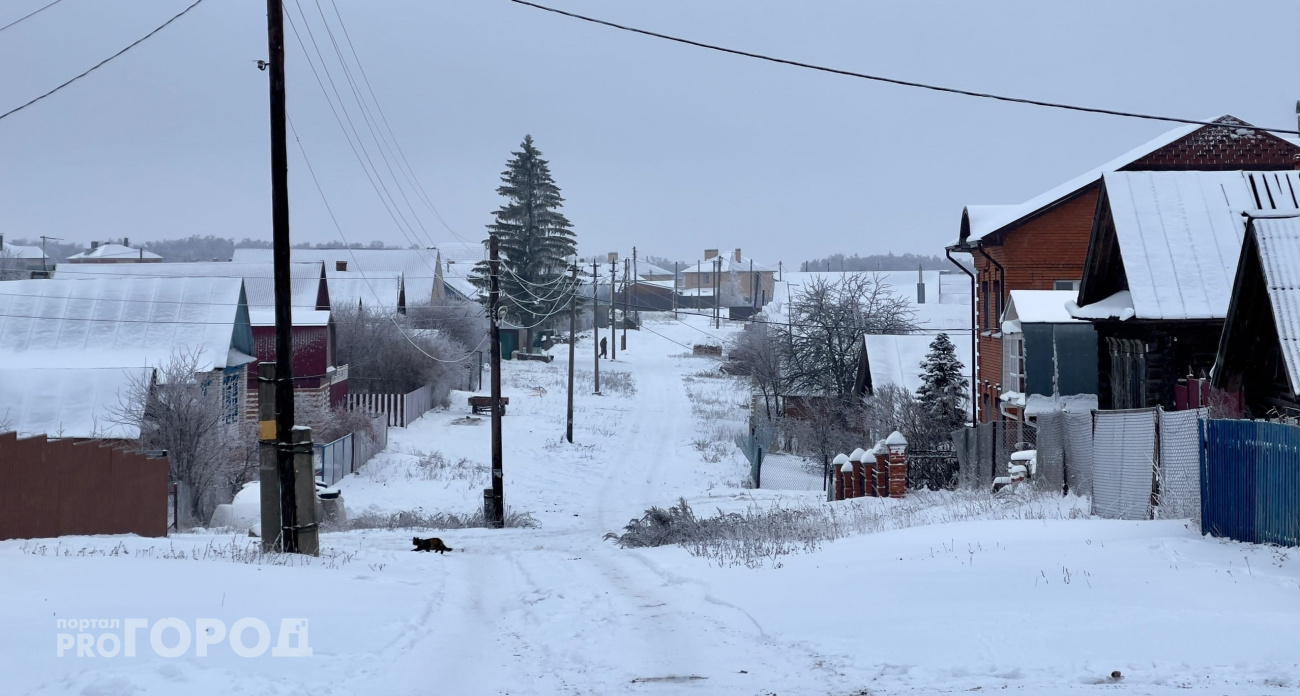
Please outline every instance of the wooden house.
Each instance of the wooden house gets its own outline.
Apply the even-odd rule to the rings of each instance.
[[[712,296],[716,287],[724,306],[742,306],[763,307],[773,299],[777,267],[758,263],[744,256],[738,247],[730,255],[720,255],[717,249],[705,249],[703,261],[681,270],[681,301],[689,303],[694,300],[697,305],[713,307]]]
[[[1083,275],[1103,173],[1121,171],[1226,170],[1291,170],[1300,154],[1300,146],[1268,133],[1243,128],[1246,124],[1230,115],[1215,119],[1215,126],[1182,125],[1104,164],[1018,205],[968,205],[962,212],[958,241],[947,248],[950,253],[971,253],[976,284],[975,308],[978,328],[975,386],[978,421],[997,419],[1000,397],[1006,389],[1002,383],[1004,350],[1000,322],[1011,290],[1077,290]]]
[[[1300,415],[1300,217],[1292,215],[1284,218],[1253,217],[1247,225],[1225,322],[1216,357],[1212,383],[1216,389],[1239,397],[1246,410],[1245,417],[1265,417],[1278,414],[1292,416]]]
[[[1220,172],[1112,172],[1104,176],[1078,300],[1069,307],[1073,317],[1092,321],[1098,335],[1098,399],[1101,408],[1176,407],[1175,390],[1180,379],[1206,377],[1214,364],[1240,258],[1245,227],[1244,211],[1300,211],[1300,172]]]

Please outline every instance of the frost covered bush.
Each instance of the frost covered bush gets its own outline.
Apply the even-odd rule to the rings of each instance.
[[[607,370],[601,372],[601,389],[603,393],[610,393],[628,397],[635,396],[637,392],[636,378],[632,373],[614,370]]]
[[[462,515],[454,513],[442,512],[427,513],[420,509],[388,513],[367,512],[348,519],[347,530],[414,530],[439,529],[490,528],[481,509],[471,513]],[[522,528],[534,528],[540,525],[529,513],[523,513],[507,509],[505,520],[505,527]]]
[[[829,504],[803,504],[787,507],[775,502],[767,508],[752,503],[743,513],[718,511],[713,517],[698,518],[684,499],[667,509],[652,507],[640,518],[629,521],[622,534],[608,533],[603,537],[629,549],[679,544],[693,556],[706,558],[721,566],[780,567],[780,556],[817,551],[823,543],[856,534],[873,533],[930,524],[940,524],[975,519],[1074,519],[1087,517],[1088,501],[1084,498],[1036,493],[1011,498],[993,497],[978,491],[917,492],[904,499],[866,498]]]
[[[417,452],[415,461],[411,463],[406,472],[406,478],[410,480],[414,479],[431,481],[438,480],[464,480],[473,482],[487,477],[487,469],[484,465],[476,463],[467,458],[460,458],[453,462],[437,451],[427,452]]]

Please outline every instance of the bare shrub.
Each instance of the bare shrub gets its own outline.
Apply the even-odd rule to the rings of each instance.
[[[614,370],[606,370],[601,372],[601,391],[628,397],[635,396],[637,392],[635,375],[629,372]]]
[[[407,480],[425,480],[429,481],[442,480],[460,480],[473,482],[487,479],[488,468],[467,458],[461,458],[453,462],[437,451],[418,453],[417,459],[407,469],[406,476]]]
[[[471,365],[477,366],[470,349],[439,329],[420,329],[401,325],[401,320],[390,314],[361,308],[353,308],[334,312],[337,329],[337,362],[349,365],[349,381],[364,393],[407,393],[423,386],[431,386],[435,405],[447,406],[450,389],[465,387],[470,380]]]
[[[464,515],[454,513],[440,512],[426,513],[421,509],[388,513],[379,513],[367,512],[349,519],[347,525],[348,530],[416,530],[439,529],[491,528],[481,509]],[[504,526],[514,528],[536,528],[540,524],[528,513],[523,513],[507,509]]]

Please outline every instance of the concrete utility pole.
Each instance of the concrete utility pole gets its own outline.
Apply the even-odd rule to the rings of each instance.
[[[611,254],[610,259],[611,275],[610,330],[610,339],[615,339],[617,335],[616,312],[615,297],[617,261],[616,256]],[[615,340],[609,342],[611,360],[616,359],[617,349]]]
[[[629,268],[630,264],[628,259],[624,259],[624,273],[623,302],[623,313],[621,342],[620,349],[626,350],[627,346],[627,330],[629,303],[629,299],[628,295],[629,289]]]
[[[578,268],[576,259],[571,269],[571,300],[568,369],[568,390],[567,407],[566,438],[569,443],[573,443],[574,397],[574,385],[576,338],[576,303],[578,283],[577,274]]]
[[[276,399],[275,438],[277,444],[276,459],[280,495],[281,549],[289,554],[299,552],[299,530],[303,527],[314,528],[314,521],[300,525],[294,476],[294,445],[292,433],[295,423],[292,360],[292,304],[290,266],[290,220],[289,216],[285,70],[282,0],[267,0],[268,30],[268,64],[269,76],[273,237],[274,299],[276,343],[275,395]]]
[[[593,261],[593,343],[594,365],[594,394],[600,395],[600,382],[599,361],[600,357],[599,344],[599,318],[600,314],[598,296],[599,269],[598,262]]]
[[[678,319],[677,308],[678,287],[679,269],[679,262],[674,262],[673,286],[672,297],[672,302],[674,319]]]
[[[504,508],[502,450],[501,358],[500,333],[499,325],[500,321],[499,259],[497,235],[491,234],[489,248],[490,289],[489,298],[491,377],[491,475],[492,481],[490,510],[484,510],[490,527],[504,528]]]
[[[714,305],[715,329],[720,329],[721,306],[720,305],[720,293],[722,282],[721,276],[722,268],[722,259],[720,255],[715,262],[716,272],[713,274],[715,283],[714,288]]]

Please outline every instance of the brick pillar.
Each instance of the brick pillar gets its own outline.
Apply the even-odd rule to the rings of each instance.
[[[848,461],[852,468],[852,478],[856,495],[855,497],[861,497],[869,495],[869,487],[864,480],[862,460],[866,457],[866,452],[861,448],[857,448],[848,456]]]
[[[874,492],[874,495],[881,497],[888,497],[888,464],[887,455],[883,453],[877,453],[875,457],[872,480]]]
[[[854,474],[854,463],[846,461],[840,468],[841,477],[844,482],[844,498],[849,499],[859,497],[861,493],[857,486]]]
[[[844,481],[839,467],[832,467],[832,480],[833,500],[844,500]]]
[[[885,441],[888,449],[888,495],[892,498],[904,498],[906,489],[906,462],[905,457],[907,441],[900,432],[896,431]]]

